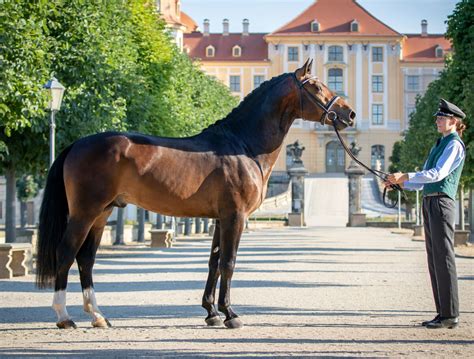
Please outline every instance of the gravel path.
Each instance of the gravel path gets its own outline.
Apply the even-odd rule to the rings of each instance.
[[[92,329],[88,317],[83,311],[77,268],[72,269],[68,294],[68,309],[79,329],[62,331],[55,328],[55,315],[51,308],[52,292],[35,290],[32,276],[0,281],[0,356],[69,357],[192,357],[297,356],[398,357],[404,355],[415,357],[467,357],[474,352],[474,258],[457,258],[461,307],[461,325],[455,330],[430,330],[420,327],[419,323],[434,316],[423,242],[413,242],[409,237],[378,228],[319,228],[262,230],[245,233],[242,240],[233,281],[232,300],[245,325],[244,329],[207,328],[204,323],[205,311],[199,306],[207,273],[207,263],[210,246],[210,238],[178,240],[174,248],[156,251],[141,245],[102,249],[95,267],[95,279],[98,303],[115,327],[108,329]]]

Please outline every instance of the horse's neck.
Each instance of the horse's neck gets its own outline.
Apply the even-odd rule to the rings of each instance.
[[[271,172],[281,150],[285,138],[291,126],[297,115],[295,99],[290,96],[290,101],[287,96],[273,97],[269,96],[259,108],[252,112],[252,116],[253,120],[246,123],[241,123],[236,131],[238,135],[243,139],[247,146],[249,151],[249,155],[255,158],[261,166],[265,178],[268,179]]]

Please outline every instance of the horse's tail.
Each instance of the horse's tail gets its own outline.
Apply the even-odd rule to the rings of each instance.
[[[37,263],[36,286],[39,288],[48,288],[53,287],[56,274],[57,263],[56,252],[58,246],[65,232],[69,213],[63,175],[63,169],[65,160],[72,146],[68,147],[57,157],[49,171],[40,211],[37,250]]]

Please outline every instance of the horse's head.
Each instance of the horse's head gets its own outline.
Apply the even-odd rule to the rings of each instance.
[[[299,99],[300,113],[305,120],[318,121],[322,124],[336,125],[337,129],[341,130],[348,126],[353,126],[355,122],[355,113],[346,101],[338,96],[333,92],[315,76],[311,76],[311,69],[313,60],[308,59],[303,66],[295,71],[294,76]]]

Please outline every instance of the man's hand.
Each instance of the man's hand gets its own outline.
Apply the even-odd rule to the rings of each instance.
[[[387,181],[385,182],[388,182],[392,184],[401,184],[406,181],[408,180],[408,174],[399,172],[391,174],[387,177]]]

